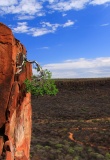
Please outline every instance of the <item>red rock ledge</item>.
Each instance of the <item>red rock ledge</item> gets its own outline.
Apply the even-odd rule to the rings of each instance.
[[[26,50],[24,46],[18,40],[14,38],[13,34],[10,28],[1,23],[0,24],[0,159],[11,160],[29,160],[31,135],[32,120],[31,119],[32,112],[31,103],[31,94],[29,93],[25,93],[23,81],[27,78],[30,79],[32,75],[32,68],[30,63],[27,63],[21,67],[21,71],[19,74],[18,71],[17,66],[21,65],[23,61],[22,55],[26,56]]]

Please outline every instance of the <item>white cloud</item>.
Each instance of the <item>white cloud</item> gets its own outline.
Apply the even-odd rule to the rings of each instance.
[[[28,26],[27,22],[18,22],[18,23],[17,27],[14,27],[12,28],[13,32],[18,33],[28,33],[30,28]]]
[[[45,28],[33,28],[32,30],[31,28],[32,34],[34,37],[35,37],[44,35],[50,33],[54,33],[54,30]]]
[[[43,69],[47,69],[51,71],[53,76],[53,78],[87,78],[85,77],[89,78],[104,77],[110,77],[110,57],[102,57],[98,58],[92,59],[79,58],[81,59],[71,60],[67,60],[61,63],[47,64],[43,66]],[[33,69],[33,73],[35,74],[35,72]]]
[[[54,33],[56,30],[58,26],[57,24],[51,24],[48,22],[43,22],[41,23],[41,27],[29,27],[27,22],[18,22],[16,27],[11,26],[12,29],[14,33],[22,33],[31,34],[33,36],[41,36],[45,34],[52,33]]]
[[[55,10],[64,11],[73,10],[71,9],[78,10],[85,8],[87,5],[93,4],[91,5],[99,5],[106,4],[110,2],[110,0],[67,0],[69,1],[63,0],[46,0],[51,3],[50,4],[49,8],[51,8]]]
[[[42,22],[41,25],[42,23],[42,27],[51,28],[52,28],[53,32],[54,31],[59,27],[63,25],[60,24],[56,24],[58,23],[55,24],[51,24],[50,22]]]
[[[110,0],[29,0],[31,1],[23,0],[0,0],[0,13],[3,14],[15,14],[17,15],[19,19],[24,19],[22,18],[30,19],[26,16],[34,16],[34,19],[37,16],[43,16],[48,12],[54,13],[55,10],[62,12],[68,11],[71,10],[79,10],[84,8],[88,5],[99,5],[106,4],[110,3]],[[47,7],[49,9],[50,7],[50,10],[47,11]],[[66,13],[62,15],[65,16],[66,14]],[[23,15],[23,18],[20,17]],[[44,3],[47,2],[49,3]],[[31,19],[32,17],[29,18]]]
[[[42,22],[41,25],[41,27],[37,28],[38,27],[34,28],[31,28],[30,30],[32,34],[34,37],[39,36],[46,35],[44,34],[54,33],[60,25],[61,24],[52,24],[49,22]]]
[[[28,0],[19,0],[21,1],[15,0],[8,0],[6,4],[6,0],[2,1],[4,0],[0,0],[0,12],[3,14],[12,14],[27,15],[25,14],[30,15],[35,15],[39,14],[39,13],[42,9],[42,4],[39,2],[35,0],[30,0],[32,1]]]
[[[44,22],[40,23],[40,27],[32,27],[28,26],[28,23],[26,22],[18,22],[16,28],[15,26],[11,26],[10,24],[12,30],[13,30],[14,33],[24,33],[29,34],[35,37],[38,36],[40,36],[51,33],[55,33],[57,31],[58,27],[69,27],[69,26],[74,24],[74,22],[70,20],[69,19],[66,23],[62,24],[59,24],[55,23],[57,24],[52,24],[49,22]]]
[[[0,7],[4,7],[14,5],[18,4],[18,1],[16,0],[0,0]]]
[[[82,9],[83,9],[90,0],[67,0],[69,1],[64,0],[60,0],[56,3],[52,3],[54,4],[50,5],[50,8],[54,8],[52,9],[62,11],[67,11],[73,9],[77,10]]]
[[[93,0],[89,3],[95,5],[100,5],[105,4],[110,2],[110,0]]]
[[[70,20],[69,20],[62,26],[64,27],[68,27],[74,25],[74,22]]]
[[[17,18],[17,15],[19,20],[25,19],[29,19],[27,18],[27,16],[34,16],[29,18],[30,19],[32,18],[36,18],[38,16],[42,16],[46,15],[47,11],[49,13],[54,13],[55,10],[65,13],[64,12],[71,10],[79,10],[84,8],[88,5],[96,5],[109,4],[110,2],[110,0],[0,0],[0,14],[3,15],[8,14],[12,14],[16,15]],[[61,14],[64,16],[66,16],[66,12],[65,14]],[[44,3],[47,2],[49,3]],[[23,16],[22,18],[20,17]]]

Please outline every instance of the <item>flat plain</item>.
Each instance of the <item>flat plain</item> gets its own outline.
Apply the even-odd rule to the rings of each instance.
[[[96,79],[59,79],[55,80],[56,85],[59,90],[58,94],[55,96],[50,96],[46,95],[37,97],[32,95],[32,108],[33,112],[32,119],[33,117],[32,132],[31,152],[30,154],[31,160],[110,160],[110,78],[98,78]]]

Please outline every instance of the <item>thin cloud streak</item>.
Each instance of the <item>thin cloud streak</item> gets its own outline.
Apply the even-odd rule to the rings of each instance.
[[[22,14],[22,16],[18,16],[18,20],[30,20],[34,19],[34,16],[33,16],[29,15],[31,16],[27,15],[29,16],[25,15],[23,16]]]
[[[55,78],[89,78],[106,77],[110,77],[110,57],[99,57],[101,58],[89,59],[81,58],[74,60],[67,60],[61,63],[49,64],[44,65],[43,68],[43,69],[47,69],[51,71],[52,73],[52,77]],[[35,74],[35,70],[33,68],[33,74]]]
[[[104,27],[105,27],[110,25],[109,23],[106,23],[99,26]]]
[[[39,49],[48,50],[50,48],[46,46],[44,47],[37,48],[39,51]]]

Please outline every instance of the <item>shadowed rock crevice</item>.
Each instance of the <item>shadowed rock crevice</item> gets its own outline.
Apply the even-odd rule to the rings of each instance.
[[[4,25],[5,24],[0,23],[0,91],[1,89],[0,96],[0,160],[4,160],[2,159],[9,160],[29,160],[31,135],[31,128],[32,124],[31,117],[32,113],[31,104],[31,94],[25,92],[25,88],[24,83],[25,79],[31,79],[32,73],[32,69],[31,64],[27,62],[26,64],[22,66],[21,71],[17,75],[19,68],[16,67],[21,64],[22,64],[23,59],[22,58],[23,55],[26,56],[26,50],[24,46],[20,43],[20,41],[15,38],[14,37],[12,32],[11,29]],[[19,64],[16,63],[18,63],[17,58],[19,58]]]

